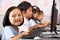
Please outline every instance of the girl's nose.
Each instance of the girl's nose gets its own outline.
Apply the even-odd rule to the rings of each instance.
[[[16,16],[16,20],[17,19],[20,17]]]

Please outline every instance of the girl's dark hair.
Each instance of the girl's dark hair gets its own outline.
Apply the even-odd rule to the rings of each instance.
[[[22,10],[20,11],[25,11],[31,7],[33,6],[29,3],[30,2],[24,1],[22,2],[17,6]]]
[[[3,27],[12,25],[9,20],[9,15],[11,11],[17,8],[20,10],[18,7],[13,6],[11,7],[7,10],[3,20]],[[19,25],[21,25],[24,23],[22,22],[23,23]],[[23,21],[24,21],[24,20],[23,19]]]
[[[37,11],[39,16],[40,15],[44,12],[40,10],[39,7],[38,8],[35,4],[33,7],[32,5],[32,10],[33,14],[36,14]],[[32,18],[37,24],[36,19],[33,18],[33,15]]]
[[[38,7],[34,5],[33,7],[32,5],[32,12],[35,13],[37,12],[40,13],[40,11],[39,7]]]
[[[43,14],[43,13],[42,9],[39,14],[39,15]]]
[[[32,10],[33,14],[37,12],[38,12],[39,15],[43,13],[43,11],[38,8],[40,7],[38,7],[34,5],[33,7],[32,5]]]

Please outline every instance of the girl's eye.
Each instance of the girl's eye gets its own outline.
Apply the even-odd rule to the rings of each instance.
[[[12,17],[15,17],[15,15],[12,15]]]
[[[22,16],[20,14],[17,16]]]

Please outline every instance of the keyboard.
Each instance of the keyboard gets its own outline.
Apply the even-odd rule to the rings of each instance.
[[[22,39],[32,39],[37,36],[41,36],[39,35],[43,33],[40,31],[42,29],[36,29],[32,31],[31,34],[28,35],[23,37]]]

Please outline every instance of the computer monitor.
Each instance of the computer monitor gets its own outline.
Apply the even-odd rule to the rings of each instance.
[[[54,31],[57,35],[57,30],[56,32],[57,28],[56,26],[57,24],[57,23],[58,11],[56,8],[56,5],[55,0],[53,0],[52,10],[51,17],[51,32],[53,32]]]

